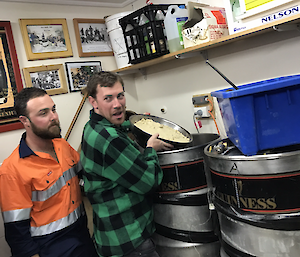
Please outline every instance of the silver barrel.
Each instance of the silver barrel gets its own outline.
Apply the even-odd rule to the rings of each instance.
[[[298,257],[300,250],[300,200],[298,196],[300,192],[300,145],[295,145],[264,151],[252,156],[245,156],[233,145],[229,139],[223,139],[214,142],[206,147],[204,151],[206,163],[208,167],[207,172],[210,181],[209,194],[217,211],[221,235],[221,257],[228,257],[250,256],[256,257]]]
[[[159,162],[164,172],[164,177],[161,185],[154,199],[154,218],[156,225],[156,232],[154,237],[160,257],[205,257],[215,257],[219,256],[220,246],[219,240],[214,231],[215,226],[213,216],[208,207],[207,194],[208,190],[207,185],[204,166],[204,149],[207,145],[215,140],[219,139],[219,135],[215,134],[194,134],[192,143],[184,148],[176,150],[158,153]]]

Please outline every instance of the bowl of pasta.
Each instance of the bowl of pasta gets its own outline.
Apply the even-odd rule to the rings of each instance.
[[[132,115],[129,119],[131,126],[131,130],[135,137],[138,144],[145,148],[148,140],[153,134],[158,133],[159,137],[158,138],[173,145],[176,149],[185,147],[190,144],[193,140],[193,136],[187,130],[175,123],[166,119],[160,117],[149,115],[135,114],[137,115]]]

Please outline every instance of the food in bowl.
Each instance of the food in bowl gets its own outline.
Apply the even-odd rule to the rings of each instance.
[[[180,132],[170,127],[154,121],[150,119],[148,119],[142,118],[134,124],[136,127],[145,132],[152,135],[156,133],[160,134],[159,135],[159,138],[164,139],[170,141],[182,143],[187,143],[191,140],[189,138],[185,136]]]

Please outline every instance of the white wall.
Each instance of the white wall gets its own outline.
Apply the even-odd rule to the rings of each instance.
[[[198,53],[199,57],[181,60],[174,59],[174,60],[146,68],[147,75],[146,80],[142,74],[137,74],[135,79],[140,107],[141,112],[147,111],[154,115],[161,116],[174,122],[182,126],[193,133],[197,132],[194,125],[193,118],[193,113],[192,96],[198,94],[204,94],[231,86],[210,67],[206,64],[202,56]],[[279,32],[275,31],[246,39],[242,39],[236,42],[230,42],[226,45],[208,50],[208,55],[210,62],[228,77],[232,81],[237,85],[240,85],[270,78],[295,74],[299,73],[300,42],[299,31],[293,31]],[[211,120],[202,121],[203,126],[200,130],[201,133],[213,133],[217,132],[214,122]],[[218,107],[216,105],[217,119],[218,125],[222,136],[225,137],[226,135]],[[136,7],[141,7],[144,1],[140,0],[132,4]],[[186,3],[189,1],[169,1],[167,0],[163,3]],[[216,6],[222,6],[222,1],[217,0],[212,3]],[[159,111],[163,106],[167,107],[167,113],[163,114]],[[213,1],[200,0],[201,3],[211,3]],[[157,4],[161,1],[153,0],[152,3]]]
[[[67,61],[79,61],[100,60],[104,70],[113,70],[117,69],[114,57],[78,58],[72,18],[102,18],[107,15],[130,10],[135,10],[145,5],[145,0],[138,0],[131,5],[121,10],[117,9],[86,7],[78,7],[0,2],[0,16],[2,20],[11,20],[20,68],[49,64],[63,63]],[[127,101],[127,108],[139,112],[149,112],[154,115],[161,116],[177,123],[191,132],[196,133],[193,121],[193,115],[192,96],[196,94],[208,93],[229,86],[218,74],[205,64],[204,59],[200,56],[188,59],[169,61],[146,69],[147,74],[146,80],[142,74],[124,76]],[[300,53],[299,35],[297,31],[274,32],[246,39],[208,50],[209,61],[238,85],[279,76],[284,76],[299,73],[298,61]],[[37,17],[52,18],[63,18],[67,19],[74,57],[68,58],[38,61],[27,61],[19,26],[18,18],[39,18]],[[81,94],[77,92],[52,97],[57,104],[62,126],[62,136],[66,133],[82,98]],[[22,130],[0,133],[1,144],[7,146],[0,149],[0,163],[4,160],[18,144]],[[83,126],[88,119],[90,105],[86,102],[69,140],[73,147],[77,149],[79,145]],[[200,132],[216,133],[216,127],[212,120],[204,120]],[[218,124],[222,136],[226,137],[218,108],[216,108]],[[167,106],[167,114],[162,114],[160,110],[162,106]],[[157,5],[157,0],[152,2]],[[179,3],[182,1],[174,1]]]
[[[0,1],[0,20],[6,21],[10,21],[12,28],[20,69],[21,70],[26,67],[32,67],[53,64],[64,64],[65,62],[101,60],[103,70],[113,70],[117,68],[115,58],[111,56],[105,57],[91,57],[79,58],[77,48],[73,23],[73,18],[92,18],[103,19],[105,16],[125,11],[133,10],[131,5],[125,8],[109,8],[91,7],[73,6],[55,5],[35,4],[13,3]],[[18,19],[20,18],[66,18],[73,52],[73,57],[48,60],[28,61],[26,55]],[[71,93],[53,96],[52,97],[57,106],[62,128],[62,136],[64,137],[71,123],[79,105],[83,97],[79,91]],[[1,144],[0,153],[0,163],[11,154],[14,148],[18,145],[21,134],[25,131],[23,129],[0,133],[0,140]],[[90,105],[87,100],[68,140],[71,145],[77,150],[79,146],[83,126],[88,119]],[[138,111],[137,98],[134,81],[131,77],[125,79],[126,85],[127,105],[129,109],[134,109]],[[25,84],[23,77],[23,87]]]
[[[53,64],[64,64],[64,62],[83,61],[100,60],[103,70],[113,70],[117,68],[116,62],[114,57],[99,57],[79,58],[77,48],[73,23],[73,18],[94,18],[101,19],[105,16],[125,11],[133,10],[131,5],[123,9],[113,8],[87,7],[76,6],[50,5],[0,2],[0,20],[5,21],[10,21],[12,28],[20,69],[21,70],[26,67],[32,67]],[[73,57],[67,58],[48,60],[28,61],[26,56],[18,20],[20,18],[66,18],[73,51]],[[63,136],[65,135],[70,125],[80,103],[82,99],[81,92],[75,92],[52,97],[57,106],[57,110],[60,118]],[[0,151],[0,164],[7,158],[19,143],[21,135],[25,129],[20,129],[7,132],[0,133],[0,140],[1,144]],[[68,142],[77,150],[81,139],[82,129],[89,116],[90,104],[86,100],[80,115],[70,136]],[[138,99],[133,77],[124,78],[126,85],[127,108],[138,111]],[[5,241],[2,215],[0,215],[0,257],[6,257],[10,256],[10,249]],[[26,85],[22,76],[23,86]]]
[[[210,67],[206,64],[202,56],[199,53],[199,57],[181,60],[174,59],[174,60],[147,68],[147,77],[146,81],[142,75],[137,75],[136,79],[136,83],[141,112],[148,111],[155,115],[164,117],[181,125],[191,132],[196,132],[192,117],[193,113],[192,96],[196,94],[208,93],[214,91],[225,88],[230,88],[230,85]],[[274,32],[242,40],[219,47],[208,50],[208,55],[210,62],[228,77],[235,85],[240,85],[270,78],[295,74],[299,73],[300,44],[299,31]],[[212,120],[205,122],[201,132],[216,132],[215,126]],[[160,109],[162,106],[166,106],[168,110],[166,114],[161,114]],[[218,123],[221,128],[222,123],[218,114]]]
[[[139,0],[132,5],[121,10],[104,8],[61,6],[0,2],[0,14],[1,20],[7,20],[11,21],[18,56],[21,68],[41,65],[62,63],[69,61],[100,60],[104,70],[116,70],[116,64],[113,57],[79,58],[77,51],[72,18],[102,18],[107,15],[129,10],[144,7],[144,0]],[[206,93],[230,87],[218,74],[205,64],[204,59],[200,56],[187,59],[170,61],[147,68],[146,78],[141,74],[124,76],[128,110],[129,109],[139,112],[150,112],[151,114],[164,117],[179,124],[191,132],[196,133],[193,121],[192,95]],[[275,32],[240,40],[236,42],[230,42],[226,45],[208,50],[209,61],[237,85],[263,80],[275,77],[290,75],[299,73],[300,47],[299,31]],[[67,18],[68,25],[74,57],[69,58],[39,61],[27,61],[18,22],[18,18]],[[82,98],[81,93],[70,93],[52,97],[57,105],[62,125],[62,134],[65,134],[70,124]],[[22,129],[9,132],[0,133],[0,163],[9,155],[19,142]],[[84,123],[88,120],[89,104],[85,104],[74,131],[71,135],[69,141],[74,148],[78,148]],[[203,122],[202,132],[215,133],[216,129],[213,120]],[[217,120],[223,136],[225,136],[219,112],[217,112]],[[167,106],[167,113],[163,114],[159,111],[162,106]],[[0,238],[3,242],[3,236],[0,228]],[[2,251],[2,241],[0,247]]]

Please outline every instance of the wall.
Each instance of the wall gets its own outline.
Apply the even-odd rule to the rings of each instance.
[[[16,4],[5,2],[0,2],[0,19],[11,21],[20,64],[20,68],[67,61],[86,60],[101,60],[104,70],[116,70],[116,65],[113,57],[86,58],[82,59],[78,58],[72,21],[73,18],[101,18],[109,13],[122,12],[116,9],[60,6],[28,4]],[[147,68],[147,74],[145,78],[142,74],[124,76],[127,101],[128,108],[139,112],[150,112],[151,114],[164,117],[181,125],[191,132],[196,133],[193,121],[192,95],[206,93],[221,89],[230,87],[218,74],[205,64],[203,57],[199,53],[197,57],[187,59],[170,61]],[[208,56],[211,63],[215,66],[237,85],[258,81],[280,76],[285,76],[299,73],[300,45],[299,31],[275,32],[268,33],[235,42],[230,42],[226,45],[208,50]],[[25,54],[17,18],[36,18],[38,17],[52,17],[67,18],[70,35],[74,54],[74,58],[66,58],[62,60],[51,60],[28,62]],[[58,111],[62,122],[63,136],[67,130],[82,98],[81,93],[71,93],[52,97],[58,106]],[[22,130],[0,133],[1,148],[0,153],[0,164],[18,144]],[[76,149],[79,144],[83,125],[88,118],[88,112],[90,107],[87,103],[83,109],[75,131],[71,133],[70,142]],[[200,132],[216,133],[216,128],[212,120],[204,122]],[[223,137],[225,135],[219,112],[217,112],[217,119]],[[140,8],[144,5],[144,1],[136,1],[132,8]],[[167,106],[167,113],[163,114],[159,111],[162,106]],[[130,6],[121,10],[129,10]]]
[[[206,64],[200,53],[199,56],[188,59],[178,60],[174,58],[174,60],[147,68],[147,80],[140,74],[136,74],[136,83],[141,112],[148,111],[155,115],[164,117],[181,125],[191,132],[197,133],[192,119],[193,112],[192,95],[206,93],[225,88],[230,88],[230,85],[210,67]],[[210,62],[227,76],[235,85],[240,85],[270,78],[295,74],[299,74],[300,42],[299,31],[295,31],[277,32],[276,31],[269,33],[242,40],[219,47],[208,50],[208,55]],[[204,123],[200,132],[216,132],[215,124],[211,120]],[[161,114],[160,108],[165,105],[167,108],[167,114]],[[220,115],[218,112],[218,123],[221,128],[223,123],[220,120]],[[220,131],[224,137],[224,132]]]
[[[91,57],[79,58],[77,48],[73,23],[73,18],[92,18],[103,19],[105,16],[125,11],[133,10],[131,5],[125,8],[109,8],[91,7],[73,6],[55,5],[35,4],[13,3],[0,1],[0,19],[10,21],[12,28],[20,70],[26,67],[33,67],[52,64],[64,64],[64,62],[85,61],[90,61],[94,60],[101,61],[103,70],[113,70],[117,68],[114,56],[102,57]],[[28,61],[26,55],[18,20],[20,18],[66,18],[73,52],[73,57],[48,60]],[[65,136],[80,103],[83,97],[79,91],[66,94],[58,95],[52,97],[57,106],[57,110],[59,114],[62,128],[62,136]],[[0,163],[9,156],[12,151],[18,145],[23,129],[0,133],[1,145],[6,147],[0,147]],[[68,140],[71,145],[77,150],[79,146],[83,126],[88,119],[90,105],[87,100],[84,105],[79,118]],[[129,77],[125,79],[126,85],[127,105],[129,109],[134,109],[138,111],[137,97],[133,78]],[[23,77],[23,87],[25,84]]]
[[[73,18],[102,18],[105,16],[121,12],[125,10],[131,10],[131,5],[126,9],[92,7],[51,5],[0,2],[0,20],[7,20],[11,22],[12,29],[20,68],[20,70],[26,67],[32,67],[53,64],[60,64],[65,62],[100,60],[103,70],[112,70],[117,68],[114,57],[101,57],[79,58],[78,55],[73,24]],[[66,58],[49,60],[31,61],[27,61],[27,59],[19,26],[18,18],[66,18],[73,52],[73,58]],[[61,95],[53,96],[52,97],[57,106],[57,110],[59,114],[62,128],[62,135],[65,135],[80,103],[82,99],[81,92],[75,92]],[[0,133],[0,140],[1,144],[0,153],[0,163],[11,154],[14,148],[18,145],[21,135],[25,129],[20,129],[8,132]],[[91,107],[87,101],[84,105],[78,120],[68,140],[75,149],[78,149],[80,142],[82,129],[84,124],[88,119],[89,110]],[[0,214],[0,257],[6,257],[11,256],[10,249],[5,240],[2,216]],[[133,108],[137,109],[137,104],[135,103],[136,93],[133,79],[129,77],[126,81],[127,86],[126,95],[128,95],[128,107],[131,107],[130,102],[133,102]],[[23,79],[23,86],[25,85]]]
[[[145,5],[145,0],[139,0],[121,10],[117,9],[86,7],[78,7],[0,2],[0,14],[1,20],[10,20],[12,26],[20,68],[49,64],[63,63],[67,61],[79,61],[100,60],[104,70],[116,70],[116,64],[113,57],[78,58],[72,18],[102,18],[107,15],[124,11],[135,10]],[[139,112],[149,112],[154,115],[161,116],[177,123],[193,133],[197,133],[193,121],[192,95],[206,93],[230,86],[222,78],[205,63],[203,57],[197,52],[198,56],[188,59],[169,61],[146,69],[147,74],[145,78],[142,74],[124,76],[127,101],[127,108]],[[211,62],[237,85],[248,83],[275,77],[299,73],[299,65],[297,61],[300,55],[299,32],[295,31],[273,32],[245,39],[219,47],[208,50],[208,57]],[[74,57],[68,58],[38,61],[27,61],[19,26],[18,18],[37,18],[39,17],[49,18],[47,17],[59,18],[66,17],[73,50]],[[53,96],[54,101],[56,102],[62,125],[62,136],[66,133],[82,98],[79,92]],[[0,133],[1,144],[6,146],[0,149],[0,163],[9,155],[19,142],[22,129],[9,132]],[[83,126],[88,119],[90,105],[86,102],[69,140],[73,147],[77,149],[79,145]],[[210,120],[202,121],[203,126],[200,130],[201,133],[213,133],[217,132],[214,122]],[[222,136],[226,137],[218,108],[216,108],[218,125]],[[163,114],[159,111],[163,106],[167,107],[167,113]],[[156,5],[159,1],[153,1]]]
[[[203,94],[225,88],[230,88],[230,85],[218,74],[210,67],[206,64],[202,55],[198,52],[196,57],[180,60],[176,59],[146,68],[146,77],[138,72],[135,76],[136,89],[141,112],[149,112],[154,115],[160,116],[170,120],[184,127],[192,133],[197,133],[193,120],[193,113],[192,96],[198,94]],[[294,30],[281,32],[275,31],[234,42],[230,42],[226,45],[208,50],[208,57],[211,63],[229,78],[234,84],[239,85],[281,76],[285,76],[299,73],[300,42],[299,31]],[[217,133],[216,126],[212,120],[205,120],[201,122],[203,126],[200,130],[200,133]],[[220,113],[215,99],[215,107],[218,126],[222,137],[226,137],[226,135]],[[160,111],[161,107],[167,107],[167,113],[163,115]],[[141,5],[144,1],[141,0],[134,3],[134,7]],[[214,1],[215,6],[222,5],[221,1]],[[160,1],[151,1],[156,5]],[[170,1],[176,3],[180,3],[180,1]],[[207,3],[207,1],[199,1],[197,2]]]

